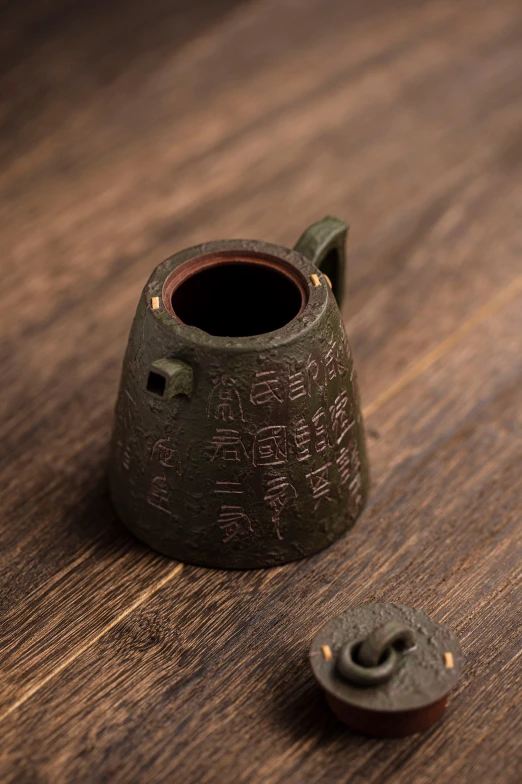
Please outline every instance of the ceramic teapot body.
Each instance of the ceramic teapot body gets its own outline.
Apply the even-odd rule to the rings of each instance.
[[[294,250],[258,241],[219,241],[184,250],[158,265],[145,287],[131,331],[117,404],[110,470],[111,495],[119,517],[136,536],[161,553],[183,561],[214,567],[243,568],[270,566],[305,557],[326,547],[349,528],[364,507],[367,491],[367,470],[363,431],[353,361],[336,298],[343,289],[346,224],[329,217],[306,231]]]

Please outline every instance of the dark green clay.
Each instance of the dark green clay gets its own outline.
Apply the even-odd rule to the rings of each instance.
[[[313,641],[310,651],[312,671],[334,713],[353,730],[375,737],[402,737],[428,729],[443,715],[450,691],[454,688],[463,668],[463,657],[459,642],[449,628],[434,621],[421,609],[387,603],[383,604],[368,604],[352,608],[332,619],[320,629]]]
[[[212,242],[182,251],[158,265],[144,289],[130,335],[117,407],[110,468],[111,495],[119,517],[137,537],[161,553],[183,561],[214,567],[233,568],[267,567],[306,557],[328,546],[351,526],[365,505],[368,484],[366,452],[354,367],[339,308],[325,275],[331,280],[334,292],[340,297],[344,288],[346,225],[335,218],[327,218],[306,230],[294,250],[259,241],[236,240]]]

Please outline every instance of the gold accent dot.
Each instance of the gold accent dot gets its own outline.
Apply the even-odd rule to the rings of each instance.
[[[157,297],[152,297],[151,305],[153,310],[156,310],[160,308],[160,298],[156,296]]]
[[[452,653],[450,652],[445,652],[444,655],[444,663],[446,668],[449,669],[453,669],[454,667],[454,658]]]
[[[333,654],[331,649],[329,645],[322,645],[321,649],[323,656],[326,661],[330,661],[333,660]]]
[[[310,277],[314,286],[315,287],[319,287],[321,286],[321,282],[318,275],[316,274],[311,274]]]

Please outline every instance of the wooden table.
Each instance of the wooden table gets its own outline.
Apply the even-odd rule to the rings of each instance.
[[[519,782],[521,762],[520,650],[522,458],[522,7],[519,0],[396,0],[275,0],[186,2],[126,0],[101,3],[51,1],[4,5],[2,29],[1,183],[1,458],[0,607],[2,612],[0,714],[2,782],[244,783]],[[173,251],[209,239],[245,236],[291,245],[305,226],[329,212],[352,223],[348,293],[344,314],[359,372],[373,476],[372,501],[354,530],[325,553],[278,569],[238,573],[183,566],[155,554],[128,535],[112,512],[106,489],[106,458],[122,356],[138,295],[153,266]],[[331,716],[308,671],[307,650],[316,629],[342,609],[372,601],[402,602],[423,608],[457,633],[466,655],[466,669],[443,721],[425,734],[400,741],[376,741],[351,734]]]

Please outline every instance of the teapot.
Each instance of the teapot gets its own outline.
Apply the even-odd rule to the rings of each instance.
[[[118,516],[134,535],[160,553],[188,563],[234,569],[274,566],[317,553],[346,533],[363,509],[369,487],[364,435],[354,363],[339,308],[344,290],[347,224],[329,216],[306,230],[293,250],[263,241],[231,240],[210,242],[180,251],[161,263],[153,272],[142,293],[129,337],[118,398],[110,462],[110,493]]]

